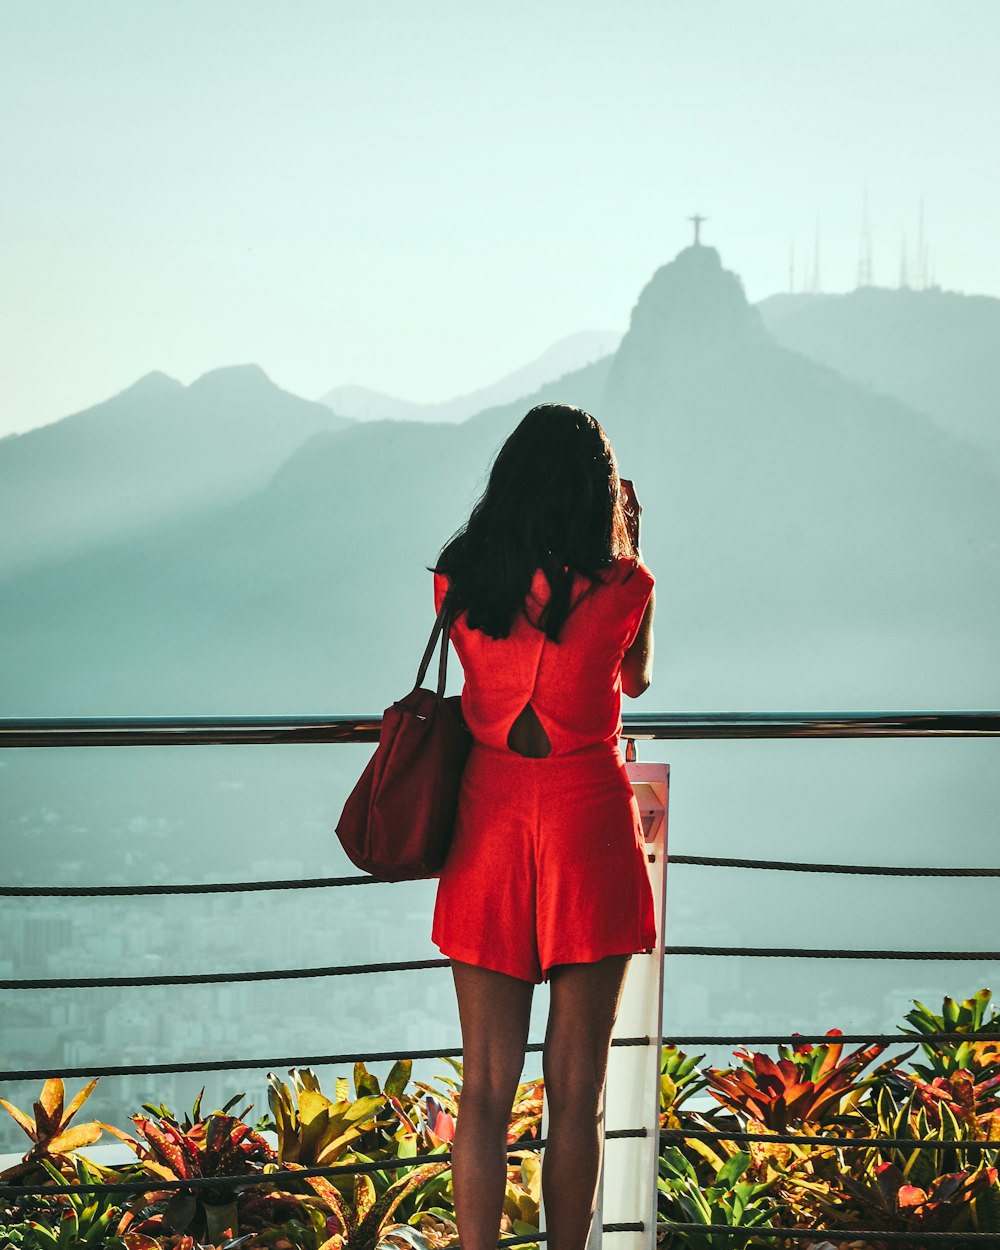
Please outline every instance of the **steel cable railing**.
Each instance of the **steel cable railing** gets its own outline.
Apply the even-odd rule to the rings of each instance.
[[[328,1179],[384,1171],[400,1171],[433,1163],[451,1163],[451,1150],[404,1157],[394,1156],[389,1158],[329,1165],[276,1170],[269,1172],[232,1174],[203,1177],[198,1176],[169,1180],[153,1177],[117,1182],[73,1182],[61,1186],[52,1182],[36,1185],[0,1185],[0,1197],[14,1195],[84,1192],[96,1194],[139,1194],[149,1192],[152,1185],[157,1190],[178,1190],[215,1188],[224,1184],[248,1188],[313,1177]],[[509,1155],[540,1150],[548,1144],[545,1138],[530,1139],[508,1144],[505,1151]],[[647,1137],[646,1128],[607,1130],[605,1140],[625,1140]]]
[[[0,886],[0,897],[47,898],[70,898],[209,895],[248,892],[277,891],[391,884],[369,876],[350,876],[325,878],[223,883],[206,883],[137,885],[41,886]]]
[[[219,743],[373,742],[378,738],[379,719],[375,717],[289,718],[45,719],[0,721],[0,747],[144,745],[185,745]],[[640,739],[673,739],[982,736],[1000,736],[1000,712],[909,713],[874,714],[732,713],[626,717],[626,734]],[[274,980],[448,967],[447,959],[390,963],[250,972],[107,978],[48,978],[0,981],[3,990],[100,988]],[[379,883],[370,878],[353,876],[281,881],[129,886],[0,887],[0,896],[26,898],[204,894],[325,888]],[[930,1139],[825,1137],[805,1134],[770,1134],[695,1127],[662,1132],[663,1140],[695,1138],[853,1148],[1000,1150],[1000,1143]],[[706,867],[913,877],[1000,877],[1000,868],[887,867],[671,855],[672,864]],[[665,955],[946,960],[1000,960],[1000,951],[926,951],[664,946]],[[750,1038],[692,1034],[663,1041],[680,1044],[795,1044],[810,1041],[879,1041],[888,1045],[935,1040],[969,1040],[967,1033],[771,1035]],[[266,1185],[272,1180],[384,1170],[451,1159],[439,1154],[268,1174],[155,1182],[158,1188],[190,1189],[227,1180],[239,1185]],[[755,1229],[752,1236],[794,1239],[838,1236],[859,1241],[923,1240],[938,1242],[965,1240],[1000,1243],[1000,1234],[847,1229]],[[197,1064],[118,1065],[101,1068],[101,1075],[223,1070],[259,1065],[258,1061],[228,1060]],[[730,1226],[659,1221],[658,1232],[734,1233]],[[147,1192],[149,1180],[115,1184],[67,1185],[65,1191]],[[347,1061],[347,1055],[260,1062],[270,1067]],[[461,1053],[447,1050],[368,1055],[368,1061],[405,1057],[424,1058]],[[544,1233],[500,1239],[501,1246],[546,1241]],[[605,1232],[644,1231],[643,1223],[604,1224]],[[645,1136],[645,1128],[609,1131],[608,1138]],[[0,1195],[36,1193],[31,1187],[1,1185]],[[38,1076],[37,1071],[0,1072],[3,1080]],[[650,1038],[615,1039],[618,1045],[651,1045]],[[62,1075],[94,1075],[94,1069],[63,1069]],[[543,1147],[542,1140],[512,1147],[510,1152]],[[64,1191],[47,1183],[36,1192],[52,1193]]]
[[[670,855],[671,866],[680,865],[778,871],[900,877],[939,877],[962,878],[1000,877],[1000,868],[912,866],[883,866],[748,859],[728,857],[685,855]]]
[[[716,1129],[685,1128],[673,1130],[661,1130],[661,1138],[680,1139],[728,1140],[747,1143],[802,1144],[843,1148],[893,1148],[945,1150],[958,1148],[1000,1153],[1000,1140],[954,1139],[923,1139],[888,1137],[835,1137],[809,1134],[751,1133],[740,1130],[724,1128]]]
[[[142,976],[101,977],[38,978],[18,980],[0,980],[0,990],[93,989],[185,985],[225,984],[270,981],[294,980],[398,972],[408,972],[451,967],[449,959],[434,959],[341,965],[325,967],[194,974],[162,974]]]
[[[32,1069],[0,1070],[0,1080],[44,1079],[52,1075],[66,1079],[114,1076],[156,1075],[305,1067],[335,1066],[363,1061],[367,1063],[391,1063],[397,1060],[430,1060],[462,1057],[461,1047],[416,1050],[401,1048],[377,1052],[355,1051],[337,1054],[297,1055],[265,1058],[205,1059],[181,1062],[122,1065],[94,1064],[74,1067],[54,1064]],[[678,1035],[661,1037],[662,1044],[677,1046],[703,1045],[724,1046],[742,1045],[747,1046],[845,1043],[904,1045],[913,1042],[968,1042],[968,1032],[946,1032],[910,1033],[904,1031],[898,1034],[851,1033],[823,1034],[723,1035]],[[612,1039],[612,1047],[642,1047],[654,1044],[650,1037],[627,1037]],[[542,1053],[542,1043],[529,1043],[525,1053]],[[976,1036],[983,1040],[1000,1035],[981,1032]]]
[[[310,979],[394,972],[406,972],[448,968],[451,962],[446,959],[421,960],[253,971],[176,974],[151,974],[142,976],[0,979],[0,990],[16,991],[25,990],[133,988],[160,986],[223,984]],[[718,947],[680,946],[667,944],[662,949],[663,955],[712,957],[819,958],[874,960],[969,961],[1000,961],[1000,951],[857,950],[853,949]]]
[[[380,1052],[351,1052],[334,1055],[302,1055],[263,1059],[216,1060],[158,1064],[73,1067],[50,1065],[43,1069],[0,1071],[0,1080],[29,1079],[45,1079],[51,1076],[66,1078],[86,1078],[112,1076],[155,1075],[218,1071],[352,1065],[362,1061],[366,1063],[391,1063],[401,1060],[424,1060],[460,1058],[463,1052],[460,1047],[418,1050],[397,1049]],[[613,1038],[612,1047],[647,1047],[654,1044],[650,1037]],[[529,1043],[524,1050],[530,1054],[543,1053],[544,1043]]]
[[[962,1244],[969,1242],[979,1244],[1000,1245],[1000,1233],[971,1231],[914,1231],[827,1227],[811,1229],[752,1227],[743,1226],[734,1230],[732,1225],[661,1221],[656,1224],[657,1230],[668,1232],[690,1232],[698,1234],[728,1234],[734,1242],[738,1239],[747,1245],[757,1238],[784,1238],[796,1240],[821,1240],[828,1244],[831,1237],[850,1243],[861,1242],[903,1241],[911,1243],[915,1250],[924,1250],[924,1244]]]
[[[0,886],[0,897],[25,898],[71,898],[193,895],[331,888],[370,885],[391,885],[374,877],[353,875],[345,877],[308,878],[271,881],[134,885],[34,886]],[[670,854],[670,865],[858,875],[913,877],[977,878],[1000,877],[1000,868],[913,866],[879,866],[763,860]]]

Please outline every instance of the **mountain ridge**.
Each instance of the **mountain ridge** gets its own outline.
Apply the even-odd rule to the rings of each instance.
[[[757,305],[772,336],[784,346],[832,368],[851,380],[891,396],[932,417],[939,424],[986,452],[1000,465],[1000,299],[933,288],[918,290],[871,287],[843,294],[812,297],[808,303],[788,304],[788,297],[771,297]]]
[[[187,386],[155,370],[110,398],[50,424],[0,441],[0,529],[7,539],[0,556],[0,573],[87,549],[124,530],[137,530],[186,508],[199,508],[246,494],[267,480],[275,465],[315,431],[344,429],[350,422],[320,405],[293,395],[276,386],[259,366],[250,364],[212,369]]]
[[[533,393],[550,382],[615,352],[622,335],[613,331],[581,331],[558,340],[542,353],[497,381],[448,400],[426,403],[418,403],[364,387],[351,385],[334,388],[319,399],[329,404],[337,411],[360,420],[415,420],[428,422],[465,420],[487,409],[501,406]]]

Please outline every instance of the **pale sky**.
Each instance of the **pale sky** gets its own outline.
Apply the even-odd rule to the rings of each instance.
[[[595,0],[365,0],[5,0],[0,9],[0,352],[0,435],[48,422],[108,397],[156,368],[189,383],[210,368],[255,361],[281,386],[313,399],[337,384],[360,383],[416,401],[443,399],[491,382],[577,329],[625,329],[636,296],[655,268],[691,239],[690,213],[708,217],[702,235],[743,278],[752,301],[788,287],[789,244],[810,261],[819,218],[822,288],[845,291],[855,285],[863,193],[868,188],[876,284],[897,285],[902,232],[913,254],[921,196],[935,279],[945,288],[1000,295],[1000,164],[998,156],[1000,5],[992,0]]]

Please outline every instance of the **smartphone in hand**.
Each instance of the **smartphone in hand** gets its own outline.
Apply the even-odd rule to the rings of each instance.
[[[629,479],[621,478],[620,483],[621,497],[626,520],[634,548],[638,553],[639,547],[639,535],[640,521],[642,509],[637,497],[633,482]]]

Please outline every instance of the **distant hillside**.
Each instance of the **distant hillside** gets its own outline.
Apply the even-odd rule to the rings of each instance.
[[[682,646],[712,650],[733,681],[763,707],[782,689],[817,706],[896,701],[950,705],[956,700],[989,701],[1000,696],[1000,659],[994,630],[1000,607],[1000,479],[975,452],[927,417],[776,344],[714,248],[688,247],[655,275],[641,294],[611,369],[602,411],[615,435],[623,472],[633,471],[646,504],[644,549],[660,577],[674,638]],[[687,673],[682,674],[681,698],[690,697]]]
[[[366,709],[385,706],[414,676],[424,626],[430,630],[430,580],[426,567],[469,512],[498,444],[532,403],[553,397],[549,390],[461,425],[373,422],[312,436],[280,467],[266,487],[245,499],[151,527],[141,539],[125,535],[86,555],[11,577],[0,595],[0,714],[196,713]],[[599,362],[557,384],[562,398],[592,407],[604,386],[607,362]]]
[[[766,325],[781,344],[800,352],[858,382],[896,398],[934,417],[945,429],[1000,458],[1000,300],[989,296],[967,295],[934,288],[927,290],[864,288],[845,295],[773,296],[757,305]]]
[[[645,704],[650,708],[980,706],[1000,699],[1000,664],[993,625],[1000,613],[1000,483],[977,456],[923,415],[776,344],[713,248],[698,247],[658,271],[641,295],[619,352],[511,404],[494,407],[459,425],[372,421],[307,439],[256,494],[118,541],[81,558],[9,579],[0,607],[0,711],[7,715],[317,713],[379,710],[407,688],[431,617],[429,563],[470,510],[497,445],[532,402],[560,398],[589,408],[604,420],[644,505],[643,552],[658,578],[657,674]]]
[[[547,384],[614,353],[621,339],[621,333],[612,331],[586,331],[563,338],[534,360],[495,383],[454,399],[437,403],[420,404],[386,395],[361,386],[341,386],[330,391],[319,400],[342,415],[362,420],[414,420],[428,422],[458,422],[484,410],[507,404],[534,393]]]
[[[278,464],[314,432],[343,429],[349,422],[322,405],[296,397],[276,387],[258,366],[248,365],[212,370],[187,387],[161,373],[150,373],[112,399],[46,426],[0,440],[0,574],[79,551],[144,529],[156,521],[238,498],[262,486]]]

